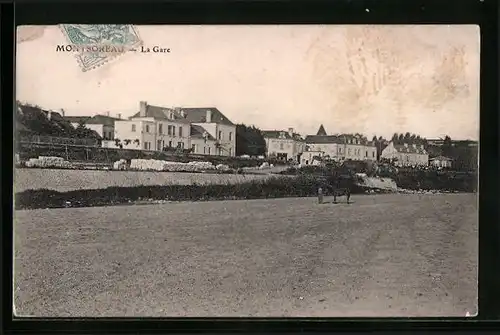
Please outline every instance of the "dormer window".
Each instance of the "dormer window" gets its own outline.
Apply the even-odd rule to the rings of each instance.
[[[285,138],[285,132],[280,132],[279,135],[280,138]]]

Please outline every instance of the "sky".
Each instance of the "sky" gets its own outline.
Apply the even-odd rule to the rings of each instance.
[[[375,135],[389,138],[394,133],[410,132],[429,138],[449,136],[454,139],[479,139],[479,27],[471,25],[345,26],[340,25],[206,26],[135,26],[145,47],[159,46],[170,49],[170,53],[151,53],[128,52],[95,69],[85,72],[81,70],[73,53],[56,51],[56,45],[68,43],[59,26],[21,27],[18,31],[16,63],[16,99],[54,110],[64,109],[67,116],[103,114],[130,116],[138,111],[141,100],[153,105],[169,107],[216,107],[235,123],[252,124],[264,130],[293,128],[302,135],[315,134],[322,123],[328,134],[360,132],[369,137]]]

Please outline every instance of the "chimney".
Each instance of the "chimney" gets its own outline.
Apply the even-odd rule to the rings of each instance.
[[[290,137],[293,137],[294,131],[294,129],[292,128],[288,128],[288,133]]]
[[[146,117],[147,103],[146,101],[140,101],[140,117]]]
[[[206,113],[206,121],[207,123],[211,123],[212,121],[212,112],[211,110],[207,110]]]
[[[181,109],[180,111],[180,115],[182,118],[186,118],[186,114],[184,110]]]
[[[408,143],[404,143],[404,147],[408,147]]]
[[[52,112],[51,111],[47,111],[47,119],[50,120],[51,120]]]
[[[65,117],[65,113],[64,109],[63,110],[61,107],[60,112],[63,117]]]
[[[121,113],[118,113],[117,116],[118,119],[121,119]]]
[[[110,116],[110,112],[108,111],[106,111],[106,116],[110,117],[108,116]]]

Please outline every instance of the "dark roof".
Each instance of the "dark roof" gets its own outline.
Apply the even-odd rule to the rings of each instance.
[[[353,140],[357,138],[360,142],[359,144],[351,143],[349,144],[369,146],[374,146],[374,142],[366,141],[365,139],[348,134],[342,134],[340,135],[308,135],[306,138],[306,143],[315,144],[326,144],[331,143],[344,144],[348,143],[348,140]]]
[[[438,156],[430,159],[431,161],[438,160],[442,161],[444,160],[448,161],[452,161],[453,159],[443,156]]]
[[[316,135],[319,136],[327,136],[327,134],[325,130],[323,125],[321,124],[319,129]]]
[[[234,124],[221,112],[216,108],[214,107],[205,107],[201,108],[182,108],[181,110],[186,113],[186,119],[193,123],[206,123],[206,115],[208,110],[212,111],[211,121],[214,123],[219,123],[225,125],[234,126]]]
[[[304,141],[304,139],[299,135],[301,134],[293,133],[293,137],[291,136],[290,135],[288,131],[280,130],[268,130],[266,131],[261,131],[262,134],[264,138],[273,138],[277,139],[280,138],[280,133],[284,133],[285,140],[286,139],[293,139],[297,141]]]
[[[84,123],[90,119],[92,118],[89,116],[65,116],[64,119],[71,123]]]
[[[309,135],[305,138],[306,143],[317,144],[339,143],[338,144],[342,143],[340,139],[336,136],[332,135]]]
[[[417,146],[416,148],[411,145],[406,146],[402,145],[394,145],[394,147],[398,152],[403,153],[422,154],[427,154],[427,152],[423,149],[422,148]]]
[[[146,117],[148,117],[156,119],[160,119],[171,120],[169,117],[168,113],[173,112],[174,112],[174,119],[176,122],[185,123],[190,123],[187,119],[187,118],[182,117],[179,113],[170,108],[163,107],[151,105],[147,105],[146,112]],[[128,118],[130,119],[137,118],[141,117],[139,112],[137,112],[137,113],[130,117]]]
[[[101,124],[109,126],[114,126],[115,121],[120,120],[120,119],[108,116],[102,115],[96,115],[94,116],[85,122],[87,124]]]
[[[191,125],[191,128],[190,133],[191,137],[202,138],[203,138],[203,134],[205,133],[208,135],[207,138],[209,140],[215,141],[216,139],[201,126],[197,125]]]

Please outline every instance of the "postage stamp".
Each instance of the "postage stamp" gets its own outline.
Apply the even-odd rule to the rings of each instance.
[[[62,24],[60,27],[69,45],[66,47],[76,52],[76,58],[83,72],[97,68],[105,64],[128,51],[133,51],[143,43],[136,29],[131,25],[83,24]]]

